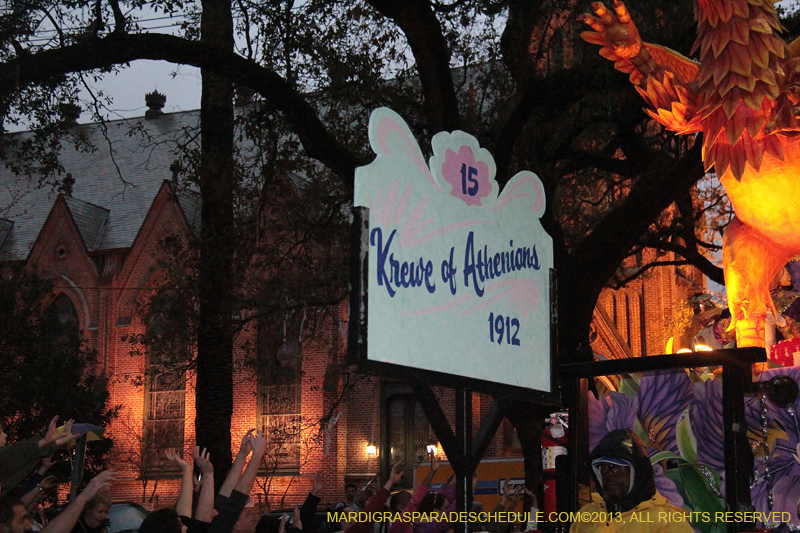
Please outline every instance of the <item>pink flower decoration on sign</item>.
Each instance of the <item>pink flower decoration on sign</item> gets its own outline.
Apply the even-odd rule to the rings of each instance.
[[[483,198],[489,195],[492,189],[492,185],[490,181],[488,165],[482,161],[477,161],[472,149],[466,145],[461,145],[457,154],[451,149],[447,149],[445,155],[445,161],[442,165],[441,170],[442,177],[452,186],[451,194],[463,200],[467,205],[480,206]]]

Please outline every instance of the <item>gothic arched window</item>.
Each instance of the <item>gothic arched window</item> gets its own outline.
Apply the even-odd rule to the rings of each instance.
[[[171,361],[168,355],[148,345],[146,353],[145,372],[144,421],[142,440],[142,456],[145,470],[151,473],[174,473],[175,464],[165,459],[165,450],[172,447],[182,453],[184,443],[186,372],[181,366]],[[165,331],[165,317],[157,313],[149,322],[146,337],[151,338],[157,337]]]
[[[77,310],[69,297],[64,294],[61,294],[55,298],[48,308],[46,314],[48,318],[50,326],[49,326],[54,338],[59,340],[62,346],[78,347],[80,343],[80,327],[79,318]]]
[[[301,340],[302,322],[300,316],[295,320],[285,320],[282,334],[278,334],[263,323],[259,327],[259,357],[257,405],[257,427],[268,434],[271,440],[271,446],[266,456],[267,469],[272,473],[277,471],[296,472],[300,466],[302,418],[301,408],[302,394],[301,390],[302,378],[302,344]]]

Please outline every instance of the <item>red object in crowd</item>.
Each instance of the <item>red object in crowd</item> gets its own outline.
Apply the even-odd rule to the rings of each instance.
[[[800,361],[800,338],[796,338],[779,342],[770,348],[769,355],[769,360],[773,361],[783,366],[788,367],[796,366],[795,362],[796,358],[799,363]]]
[[[543,432],[541,437],[542,459],[542,465],[544,477],[543,484],[544,499],[543,504],[543,508],[544,516],[548,516],[552,513],[557,511],[556,504],[556,481],[554,477],[556,457],[560,455],[566,455],[568,442],[567,428],[562,418],[556,415],[551,415],[549,422],[549,426]]]

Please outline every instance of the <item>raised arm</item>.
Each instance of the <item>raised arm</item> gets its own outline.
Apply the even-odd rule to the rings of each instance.
[[[291,532],[292,530],[301,531],[303,530],[303,524],[300,511],[296,504],[293,511],[293,521],[292,526],[289,531]]]
[[[115,473],[112,471],[104,471],[93,478],[82,492],[59,514],[42,529],[40,533],[70,533],[76,524],[84,509],[87,502],[89,501],[100,492],[110,489],[111,483],[114,479]]]
[[[267,436],[258,430],[254,435],[250,434],[250,443],[252,450],[252,455],[244,472],[236,485],[234,490],[246,495],[250,495],[249,494],[261,465],[263,456],[266,451],[269,442]]]
[[[40,449],[43,449],[52,443],[57,447],[77,438],[77,435],[72,434],[72,428],[75,421],[71,419],[66,422],[64,431],[61,433],[57,433],[56,423],[59,417],[55,416],[50,423],[45,437],[40,440],[38,445]],[[51,453],[47,455],[53,455]]]
[[[436,458],[435,453],[429,453],[430,469],[428,473],[421,483],[426,486],[429,486],[439,469],[440,465],[440,459]]]
[[[48,490],[57,485],[56,477],[51,475],[40,480],[27,492],[20,498],[26,509],[31,509],[35,505],[41,502],[44,498]]]
[[[38,461],[53,454],[57,446],[68,442],[77,437],[71,433],[73,421],[68,421],[62,434],[56,433],[57,416],[51,420],[46,434],[44,438],[37,436],[27,440],[0,447],[0,483],[3,495],[17,487],[34,469]]]
[[[260,467],[261,461],[268,445],[268,439],[259,431],[254,435],[248,432],[252,455],[246,468],[228,497],[217,505],[218,514],[214,518],[209,526],[208,533],[231,533],[233,528],[249,498],[249,494]],[[242,448],[246,447],[243,441]]]
[[[177,464],[181,471],[181,484],[175,508],[177,515],[191,518],[192,510],[193,485],[192,478],[192,467],[188,462],[184,460],[182,456],[173,449],[167,449],[165,453],[168,460]]]
[[[312,527],[316,509],[321,499],[321,495],[323,488],[323,480],[322,482],[323,471],[320,470],[314,475],[312,489],[303,504],[300,511],[301,520],[310,528]]]
[[[508,501],[508,497],[510,492],[510,478],[506,478],[505,481],[500,501],[496,505],[492,511],[493,513],[499,512],[505,510]]]
[[[197,507],[195,511],[195,519],[202,522],[211,522],[213,518],[214,502],[214,471],[213,466],[210,461],[209,453],[204,449],[200,452],[199,447],[195,447],[194,455],[193,456],[195,464],[199,469],[201,473],[201,484]]]
[[[515,489],[512,497],[509,504],[508,508],[504,510],[513,511],[517,505],[520,499],[522,492],[522,486],[520,485]]]
[[[251,436],[255,429],[251,429],[243,436],[239,451],[234,460],[233,464],[226,477],[220,489],[219,494],[221,496],[229,497],[236,486],[242,474],[242,470],[246,462],[247,457],[251,450]]]
[[[404,473],[399,470],[403,465],[403,461],[397,461],[393,466],[387,481],[384,486],[385,490],[390,492],[392,488],[402,480]]]

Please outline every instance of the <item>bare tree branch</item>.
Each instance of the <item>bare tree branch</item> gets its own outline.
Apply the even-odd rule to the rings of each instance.
[[[18,77],[20,87],[45,81],[55,76],[118,65],[141,59],[160,60],[199,67],[226,77],[236,83],[249,87],[258,92],[282,112],[295,131],[309,156],[320,161],[336,173],[347,186],[353,186],[355,168],[363,163],[333,136],[323,124],[314,108],[280,75],[234,53],[200,42],[163,34],[112,34],[107,37],[16,57],[10,61],[0,64],[0,79],[14,79]]]
[[[702,143],[696,143],[688,153],[670,167],[665,165],[660,168],[656,167],[649,173],[641,177],[632,188],[626,200],[605,217],[573,253],[572,257],[581,268],[590,269],[603,269],[611,275],[623,258],[609,251],[631,250],[639,237],[645,233],[655,217],[675,201],[680,193],[698,181],[705,174],[700,156]]]
[[[459,128],[460,122],[458,103],[453,83],[450,65],[450,53],[441,26],[428,0],[408,0],[400,2],[393,0],[367,0],[370,5],[387,17],[395,21],[406,36],[416,61],[424,96],[426,114],[430,129],[434,132],[446,130],[451,131]]]

